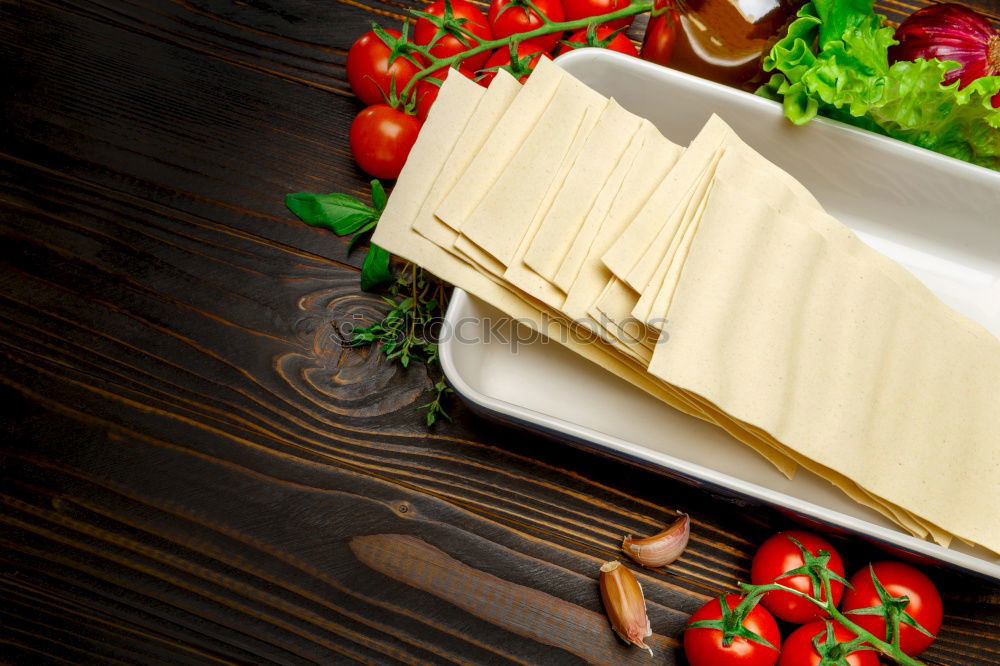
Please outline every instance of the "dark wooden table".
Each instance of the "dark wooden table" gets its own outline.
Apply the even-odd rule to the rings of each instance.
[[[415,411],[432,385],[423,366],[403,371],[371,352],[341,348],[332,330],[357,315],[374,319],[383,306],[358,290],[359,253],[348,254],[345,241],[295,221],[281,203],[286,191],[347,191],[366,198],[365,177],[353,165],[346,143],[347,126],[360,107],[345,84],[345,51],[372,19],[395,26],[413,0],[4,0],[0,5],[5,80],[0,212],[4,238],[0,329],[4,415],[0,475],[0,663],[304,663],[363,662],[684,663],[675,638],[688,615],[705,601],[747,578],[751,551],[770,533],[793,524],[775,511],[720,498],[658,474],[482,420],[453,402],[454,422],[427,432]],[[652,533],[675,508],[690,512],[695,524],[690,550],[667,572],[642,574],[654,630],[655,662],[614,642],[603,619],[595,578],[624,533]],[[1000,664],[1000,587],[955,572],[928,569],[947,596],[945,628],[926,658],[940,664]],[[851,570],[881,555],[857,538],[839,537]],[[897,15],[913,6],[893,0],[884,7]],[[979,3],[997,15],[998,2]]]

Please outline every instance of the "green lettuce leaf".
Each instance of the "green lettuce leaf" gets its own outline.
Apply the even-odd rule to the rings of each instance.
[[[957,63],[936,60],[888,63],[888,48],[895,44],[892,27],[883,25],[883,18],[874,12],[871,0],[814,0],[801,7],[785,36],[777,42],[762,63],[765,71],[775,72],[757,94],[782,102],[786,116],[796,124],[805,124],[818,114],[1000,171],[1000,109],[993,109],[990,98],[1000,90],[1000,76],[980,78],[959,91],[957,82],[947,86],[941,84],[947,72],[957,67]]]

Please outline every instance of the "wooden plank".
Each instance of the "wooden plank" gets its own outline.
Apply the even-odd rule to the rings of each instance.
[[[783,515],[691,488],[667,476],[483,421],[455,404],[456,422],[427,432],[412,408],[425,400],[432,381],[421,367],[402,371],[369,351],[343,348],[339,331],[379,317],[385,306],[357,289],[358,256],[330,234],[295,222],[280,203],[285,191],[347,191],[366,197],[366,182],[346,152],[346,131],[359,105],[348,92],[343,69],[346,50],[372,19],[396,22],[414,2],[282,2],[25,0],[0,4],[0,50],[13,76],[0,147],[0,227],[4,234],[0,324],[1,381],[7,416],[0,448],[0,572],[3,660],[18,663],[301,663],[355,660],[372,663],[577,663],[580,657],[466,608],[475,598],[447,602],[423,584],[383,574],[351,549],[352,539],[374,535],[409,535],[470,570],[546,595],[570,618],[601,613],[595,580],[599,563],[616,556],[620,535],[652,533],[681,508],[695,519],[691,548],[669,572],[641,573],[656,633],[671,640],[701,602],[747,578],[752,549],[774,530],[792,525]],[[946,594],[947,622],[928,658],[943,665],[1000,663],[1000,588],[951,571],[931,571]],[[863,542],[842,536],[836,540],[853,570],[881,554]],[[635,656],[624,646],[608,645],[604,663]],[[682,659],[670,640],[661,649],[667,664]]]

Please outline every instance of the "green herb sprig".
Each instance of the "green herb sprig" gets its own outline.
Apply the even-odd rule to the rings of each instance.
[[[413,362],[423,363],[435,379],[431,401],[416,408],[423,410],[425,424],[430,427],[441,418],[451,420],[442,402],[452,391],[443,380],[438,362],[438,346],[434,338],[435,326],[440,323],[446,304],[447,296],[444,286],[438,279],[412,263],[406,263],[398,274],[392,273],[390,253],[372,242],[362,264],[360,284],[363,291],[383,291],[382,300],[390,307],[383,319],[367,327],[354,327],[349,344],[355,347],[376,345],[388,360],[397,362],[405,369]],[[350,195],[339,193],[330,194],[296,193],[287,195],[285,201],[288,208],[303,221],[312,226],[327,228],[339,236],[350,236],[349,253],[361,238],[375,228],[387,202],[385,190],[378,180],[371,180],[371,206]]]

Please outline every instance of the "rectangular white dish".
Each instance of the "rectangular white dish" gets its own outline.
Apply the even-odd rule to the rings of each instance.
[[[804,127],[791,126],[775,102],[662,67],[601,49],[580,49],[560,57],[557,62],[575,77],[639,115],[648,118],[673,142],[687,144],[713,112],[724,118],[748,144],[801,181],[833,215],[853,229],[866,242],[907,268],[949,305],[1000,337],[1000,174],[874,134],[820,118]],[[947,549],[909,536],[872,511],[853,502],[827,482],[801,469],[788,481],[765,460],[721,430],[680,413],[552,341],[515,345],[497,335],[478,335],[503,315],[457,289],[447,313],[441,348],[442,367],[455,390],[474,406],[507,420],[654,466],[691,480],[783,508],[999,580],[1000,557],[959,544]]]

